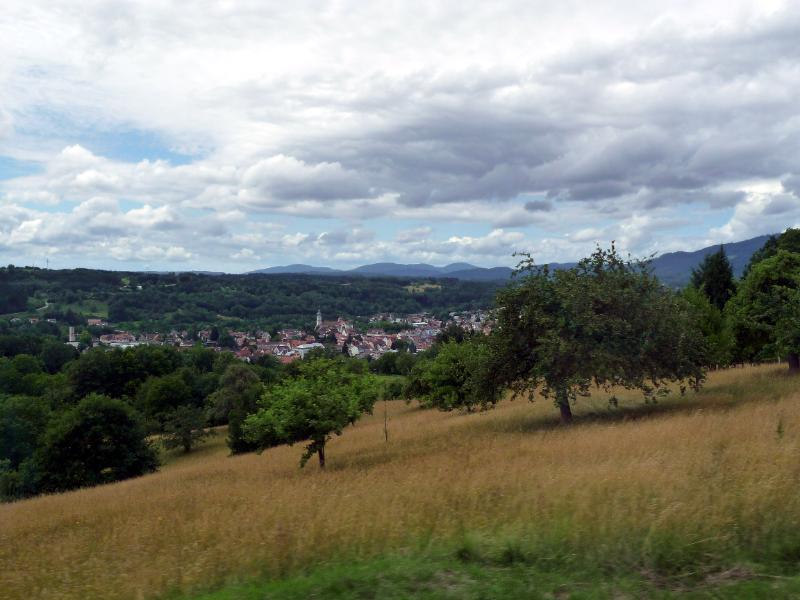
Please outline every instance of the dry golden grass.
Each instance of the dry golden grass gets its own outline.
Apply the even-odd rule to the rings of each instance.
[[[666,563],[678,556],[699,562],[715,554],[753,558],[797,551],[800,528],[800,398],[796,381],[784,376],[782,368],[762,367],[712,373],[707,389],[699,395],[665,401],[653,410],[631,410],[626,418],[608,416],[603,395],[581,402],[576,414],[598,413],[567,429],[555,425],[555,409],[546,403],[506,402],[491,412],[470,415],[444,414],[395,403],[390,408],[390,442],[383,442],[383,408],[330,443],[327,473],[310,462],[306,470],[297,469],[301,447],[279,447],[261,454],[229,458],[220,435],[193,456],[175,458],[156,474],[116,484],[0,506],[0,596],[10,599],[148,598],[175,591],[189,592],[252,576],[281,574],[320,562],[366,556],[452,540],[470,531],[492,537],[515,536],[547,559],[637,565]],[[623,405],[640,402],[624,395]]]

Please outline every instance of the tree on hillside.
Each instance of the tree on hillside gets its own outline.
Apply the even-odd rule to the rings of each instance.
[[[415,395],[422,405],[446,411],[460,409],[470,412],[476,408],[484,409],[496,403],[499,398],[499,390],[491,385],[491,351],[485,339],[475,337],[461,343],[451,341],[440,345],[438,352],[432,360],[420,361],[419,368],[415,366],[410,377],[415,380],[410,385],[415,391]]]
[[[227,443],[232,454],[251,451],[256,449],[256,445],[249,442],[245,439],[242,427],[247,416],[257,410],[258,402],[263,390],[263,385],[253,369],[242,363],[229,365],[220,379],[220,388],[208,397],[208,414],[210,421],[218,423],[228,422],[228,436]]]
[[[40,439],[47,426],[51,413],[51,408],[44,399],[24,396],[0,396],[0,500],[10,500],[33,495],[38,491],[39,475],[34,458]]]
[[[164,433],[162,441],[165,448],[169,449],[181,447],[185,453],[189,453],[197,444],[212,434],[206,427],[206,422],[203,410],[197,407],[185,405],[181,405],[165,415],[162,426]]]
[[[78,352],[73,347],[56,340],[46,340],[43,344],[40,356],[46,371],[51,374],[56,373],[61,370],[63,366],[78,357]]]
[[[532,398],[537,391],[557,405],[563,422],[572,421],[571,405],[579,395],[587,395],[591,383],[610,391],[612,385],[642,390],[647,401],[665,392],[667,383],[676,381],[698,387],[704,378],[705,349],[703,339],[693,322],[691,313],[684,301],[663,286],[650,273],[647,263],[622,260],[612,244],[610,250],[600,249],[571,269],[552,272],[535,266],[529,257],[519,265],[517,279],[497,295],[498,321],[492,336],[493,385],[510,387],[515,393]]]
[[[122,401],[92,393],[74,407],[65,411],[52,421],[43,436],[43,441],[37,453],[37,463],[41,478],[42,491],[60,491],[112,482],[155,471],[158,464],[157,455],[146,439],[146,432],[139,418],[131,407]]]
[[[693,286],[689,286],[680,294],[683,298],[692,308],[696,325],[702,333],[705,340],[707,351],[707,366],[724,366],[729,365],[733,357],[735,346],[735,340],[730,322],[723,312],[713,305],[705,294]]]
[[[237,347],[235,339],[226,330],[222,330],[219,335],[217,342],[219,347],[231,349],[236,349]]]
[[[303,361],[295,378],[282,380],[265,391],[259,403],[259,410],[244,421],[245,438],[255,444],[260,450],[283,443],[309,442],[301,459],[301,468],[315,452],[321,468],[325,468],[325,445],[333,434],[340,435],[346,426],[355,423],[365,412],[371,412],[380,389],[375,376],[350,372],[343,361],[321,358],[310,362]]]
[[[789,228],[780,235],[778,242],[778,249],[794,253],[800,253],[800,229],[796,228]]]
[[[436,342],[445,343],[452,341],[459,343],[461,343],[471,335],[462,327],[456,323],[453,322],[448,324],[436,337]]]
[[[193,402],[192,391],[179,372],[159,377],[152,377],[146,380],[139,390],[137,397],[137,406],[148,421],[148,426],[154,431],[163,431],[163,425],[171,416],[176,407],[191,405]]]
[[[717,309],[722,310],[735,291],[735,286],[732,267],[723,247],[721,245],[717,252],[706,255],[697,269],[693,269],[691,279],[691,285],[704,293]]]
[[[786,356],[791,371],[800,370],[800,254],[779,250],[775,255],[755,264],[740,285],[737,293],[730,302],[726,310],[732,321],[737,342],[742,358],[751,359]]]
[[[385,375],[408,375],[415,363],[415,356],[404,349],[396,352],[386,352],[377,359],[369,362],[369,370],[374,373]]]
[[[771,235],[765,242],[762,247],[752,254],[743,272],[743,278],[747,276],[753,267],[760,262],[776,255],[779,250],[796,253],[800,253],[800,229],[789,228],[780,235]]]

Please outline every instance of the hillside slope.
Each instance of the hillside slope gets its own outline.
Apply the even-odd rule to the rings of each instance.
[[[504,401],[495,411],[468,415],[422,411],[402,403],[389,403],[389,442],[384,441],[382,408],[330,443],[327,473],[312,465],[298,469],[301,447],[277,447],[261,454],[228,458],[219,438],[207,449],[172,462],[159,473],[111,485],[0,506],[0,587],[6,600],[157,598],[169,593],[193,594],[247,579],[284,577],[329,562],[363,561],[393,553],[415,556],[439,548],[469,548],[458,552],[483,552],[479,539],[529,558],[531,566],[569,575],[574,564],[597,569],[599,573],[651,573],[655,577],[724,572],[746,560],[750,570],[796,569],[796,551],[800,546],[800,475],[796,459],[800,443],[800,402],[794,380],[783,376],[780,366],[714,372],[705,391],[687,398],[669,398],[657,406],[643,407],[639,398],[620,394],[622,408],[610,412],[605,394],[580,401],[576,427],[559,428],[551,404]],[[446,575],[434,576],[432,585],[449,585]]]

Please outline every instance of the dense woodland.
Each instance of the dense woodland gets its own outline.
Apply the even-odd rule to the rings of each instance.
[[[186,351],[157,345],[123,350],[90,349],[80,352],[64,343],[59,324],[0,319],[0,496],[8,500],[124,479],[158,469],[160,446],[190,452],[217,425],[228,425],[228,445],[232,453],[259,451],[278,444],[306,443],[301,463],[316,455],[324,468],[326,442],[369,411],[378,399],[417,399],[422,408],[469,411],[489,409],[510,391],[519,397],[552,401],[566,424],[572,419],[571,407],[594,386],[608,392],[609,410],[614,410],[614,389],[641,390],[645,402],[657,402],[661,396],[702,386],[706,370],[749,361],[786,361],[790,372],[800,371],[800,230],[790,230],[769,240],[753,257],[742,278],[736,280],[723,248],[711,255],[693,272],[691,285],[677,292],[661,284],[644,263],[622,259],[613,247],[599,250],[570,269],[551,271],[524,260],[514,281],[496,291],[483,284],[444,281],[441,288],[418,295],[405,291],[405,280],[296,277],[216,277],[196,275],[137,275],[89,271],[55,272],[10,268],[3,270],[3,285],[17,295],[3,295],[6,305],[46,297],[50,304],[79,305],[91,299],[109,302],[111,315],[132,311],[140,322],[155,318],[161,300],[171,319],[181,319],[204,303],[209,314],[245,297],[258,300],[264,315],[288,314],[300,320],[318,304],[333,311],[352,297],[365,312],[414,310],[485,304],[486,294],[495,293],[495,326],[491,335],[470,335],[451,324],[430,350],[416,354],[403,347],[374,361],[349,359],[333,347],[315,351],[303,360],[285,366],[268,356],[249,364],[199,345]],[[279,309],[273,312],[265,298],[274,298]],[[295,291],[302,301],[287,302]],[[183,310],[180,298],[195,309]]]
[[[499,283],[471,282],[452,279],[431,280],[432,285],[421,285],[419,279],[352,276],[278,275],[212,275],[188,273],[166,274],[103,271],[86,269],[54,270],[9,266],[0,269],[0,316],[32,311],[42,318],[54,318],[69,324],[85,323],[86,316],[105,318],[117,325],[133,330],[154,331],[217,324],[232,326],[257,326],[267,330],[276,327],[301,327],[312,322],[318,308],[328,317],[366,317],[379,312],[410,313],[426,312],[438,315],[490,306]]]

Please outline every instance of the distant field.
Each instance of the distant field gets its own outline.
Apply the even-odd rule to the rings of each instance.
[[[800,388],[779,366],[713,372],[704,392],[644,407],[636,396],[621,395],[620,410],[609,410],[604,393],[578,403],[576,426],[558,427],[556,411],[548,403],[506,402],[488,413],[465,415],[423,411],[396,401],[389,406],[389,442],[384,441],[383,408],[329,444],[327,473],[312,464],[298,470],[301,447],[279,447],[258,455],[228,458],[222,434],[189,457],[173,456],[160,473],[127,482],[0,506],[0,596],[11,599],[147,598],[192,596],[224,587],[211,598],[318,597],[370,597],[386,587],[380,597],[406,597],[410,592],[427,597],[496,597],[506,588],[510,598],[523,582],[566,593],[559,597],[632,597],[625,594],[666,595],[698,585],[715,597],[789,597],[800,589],[796,576],[800,568]],[[586,572],[595,577],[597,594],[586,593]]]
[[[71,310],[79,314],[88,315],[92,317],[106,319],[108,318],[108,303],[96,300],[87,299],[79,303],[57,305],[56,307],[64,311]]]
[[[413,283],[415,284],[410,284],[404,287],[409,293],[414,294],[420,294],[425,292],[429,290],[439,290],[443,288],[440,284],[430,283]]]

